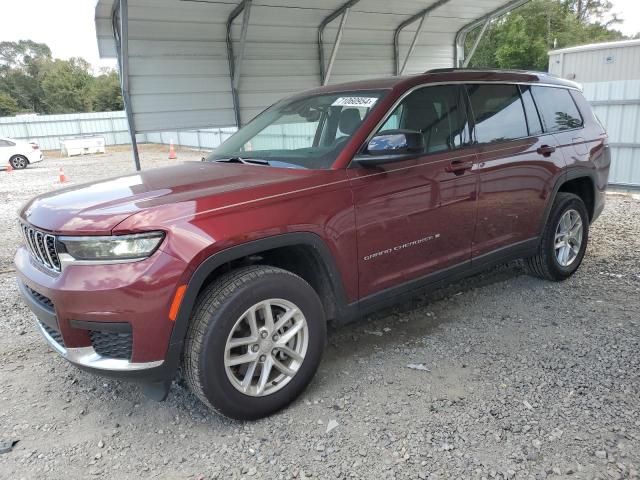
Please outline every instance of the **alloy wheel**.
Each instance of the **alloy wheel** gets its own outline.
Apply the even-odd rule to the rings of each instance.
[[[227,339],[224,354],[224,365],[227,376],[233,386],[242,393],[251,396],[265,396],[274,393],[282,388],[293,379],[303,363],[307,350],[309,338],[307,322],[300,309],[293,303],[283,299],[268,299],[255,304],[244,312],[234,325]]]
[[[583,226],[580,214],[575,209],[568,209],[562,216],[557,226],[554,238],[554,248],[556,260],[560,266],[567,267],[573,263],[578,256],[582,245],[583,231]]]

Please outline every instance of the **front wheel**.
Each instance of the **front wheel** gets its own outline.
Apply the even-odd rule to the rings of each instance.
[[[199,297],[186,338],[182,363],[185,380],[192,391],[206,404],[226,416],[244,420],[264,417],[286,406],[298,396],[312,379],[320,362],[326,335],[326,325],[323,307],[317,294],[309,284],[295,274],[275,267],[256,265],[235,270],[224,275],[205,289]]]
[[[13,169],[19,170],[27,168],[28,162],[29,164],[28,160],[25,156],[19,155],[15,155],[17,156],[12,157],[9,161]]]
[[[575,273],[583,259],[587,245],[589,230],[589,216],[585,205],[581,198],[574,194],[563,192],[559,192],[556,197],[543,232],[538,252],[535,256],[527,259],[526,264],[530,273],[541,278],[554,281],[564,280]]]

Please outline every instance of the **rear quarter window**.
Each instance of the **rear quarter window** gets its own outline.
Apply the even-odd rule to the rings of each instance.
[[[529,136],[523,105],[517,85],[509,84],[472,84],[467,86],[471,106],[475,120],[475,132],[476,140],[480,143],[488,143],[521,138]]]
[[[564,88],[552,87],[532,86],[532,92],[544,125],[545,131],[552,132],[575,129],[582,127],[583,123],[582,117],[569,91]]]

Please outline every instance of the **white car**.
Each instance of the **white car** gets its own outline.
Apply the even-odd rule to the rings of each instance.
[[[17,170],[26,168],[28,164],[39,162],[43,160],[43,155],[39,148],[38,144],[4,137],[0,137],[0,166],[6,168],[7,164],[11,164],[12,167]]]

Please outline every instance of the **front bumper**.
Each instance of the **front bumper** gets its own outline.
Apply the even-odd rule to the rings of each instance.
[[[15,256],[15,262],[21,294],[37,320],[37,328],[51,347],[69,362],[83,369],[99,374],[144,382],[160,382],[172,378],[176,370],[165,361],[173,326],[168,317],[169,305],[180,279],[184,273],[184,263],[160,251],[142,262],[108,265],[84,265],[70,266],[60,273],[51,272],[40,265],[24,247],[20,247]],[[124,331],[128,332],[129,358],[116,358],[104,353],[104,335],[99,348],[94,333],[110,332],[116,339]]]

